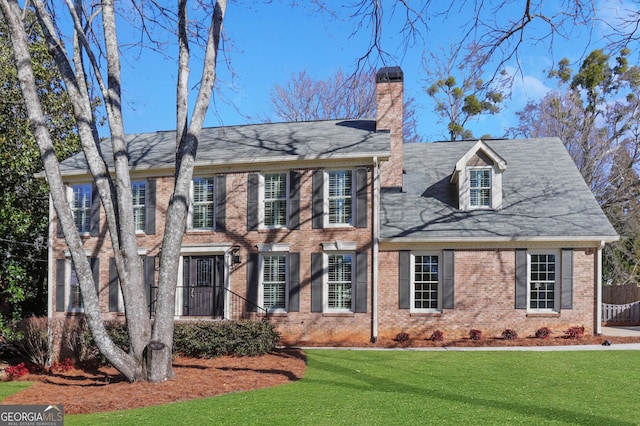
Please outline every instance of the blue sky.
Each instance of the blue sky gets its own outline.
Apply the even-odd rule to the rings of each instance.
[[[292,75],[304,70],[315,79],[326,79],[340,68],[346,72],[353,71],[357,58],[365,54],[372,30],[363,26],[354,37],[355,21],[346,18],[354,9],[336,7],[343,19],[337,19],[318,12],[308,5],[292,6],[290,0],[249,1],[230,1],[224,25],[228,39],[225,49],[233,75],[223,63],[218,64],[218,87],[206,121],[205,126],[232,125],[261,122],[265,116],[274,119],[269,94],[275,84],[286,85]],[[449,45],[460,41],[462,27],[468,18],[462,11],[456,11],[445,20],[432,16],[429,20],[429,30],[422,33],[424,37],[406,50],[399,34],[402,16],[397,9],[395,14],[388,13],[383,24],[383,47],[394,57],[388,65],[400,65],[404,71],[406,96],[416,99],[418,131],[427,141],[443,139],[446,124],[438,124],[432,105],[424,90],[426,77],[421,59],[425,52],[447,50]],[[175,129],[175,87],[176,61],[145,55],[123,63],[123,96],[125,100],[125,128],[128,133]],[[546,44],[535,46],[530,44],[520,53],[521,73],[515,78],[512,97],[503,104],[503,111],[495,117],[486,117],[471,123],[469,127],[478,135],[488,133],[501,137],[507,127],[517,125],[514,113],[522,108],[528,99],[538,99],[551,88],[552,83],[545,78],[546,72],[564,56],[577,62],[583,54],[598,46],[599,29],[594,27],[594,42],[587,48],[586,29],[575,30],[568,40],[556,39],[552,57]],[[609,15],[622,6],[620,0],[598,1],[600,13]],[[507,68],[513,72],[516,64],[512,61]],[[200,64],[192,64],[192,70],[195,74]],[[509,9],[499,11],[509,17]]]

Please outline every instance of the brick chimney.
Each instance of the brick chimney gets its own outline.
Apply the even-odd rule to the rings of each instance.
[[[386,188],[396,188],[401,191],[403,178],[403,72],[399,66],[381,68],[376,74],[376,131],[389,131],[391,139],[391,155],[389,161],[382,163],[381,170],[381,187]]]

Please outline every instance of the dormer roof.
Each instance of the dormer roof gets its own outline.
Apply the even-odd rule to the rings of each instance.
[[[464,171],[470,163],[474,165],[480,165],[483,163],[488,166],[494,165],[502,173],[506,168],[507,164],[506,160],[502,157],[482,140],[478,140],[456,163],[451,178],[452,183],[456,182],[460,173]]]

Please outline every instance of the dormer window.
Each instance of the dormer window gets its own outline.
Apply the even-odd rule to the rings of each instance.
[[[451,183],[456,185],[458,197],[458,208],[463,211],[482,209],[490,209],[499,210],[502,206],[502,175],[506,167],[506,161],[488,145],[482,141],[478,141],[475,145],[464,154],[456,163],[451,179]]]
[[[472,208],[491,208],[491,168],[474,168],[469,170],[469,206]]]

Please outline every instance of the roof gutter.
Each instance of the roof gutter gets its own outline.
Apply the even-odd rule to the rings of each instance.
[[[427,244],[442,243],[473,244],[502,243],[525,242],[530,242],[551,243],[555,242],[560,243],[574,242],[579,243],[591,243],[591,246],[602,242],[607,243],[618,241],[621,238],[616,234],[615,236],[532,236],[512,237],[508,236],[502,237],[472,237],[468,238],[444,237],[427,238],[411,237],[400,237],[380,238],[380,243],[387,244]]]

